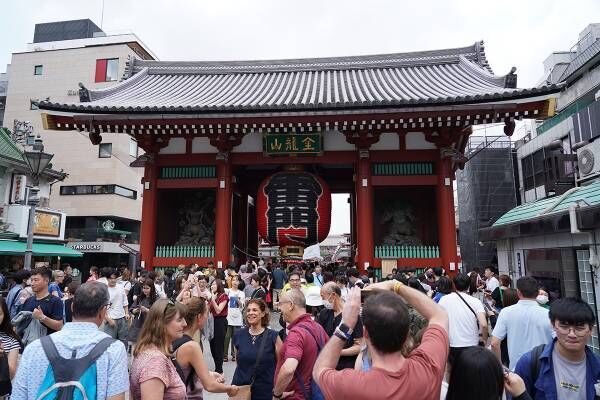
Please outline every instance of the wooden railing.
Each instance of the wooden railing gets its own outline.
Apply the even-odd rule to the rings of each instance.
[[[185,258],[194,257],[203,258],[214,257],[214,246],[157,246],[155,252],[155,257],[172,258]]]
[[[375,247],[375,258],[388,259],[413,258],[439,258],[439,246],[388,246],[384,245]]]

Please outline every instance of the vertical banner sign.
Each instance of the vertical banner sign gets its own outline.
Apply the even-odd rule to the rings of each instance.
[[[19,203],[25,200],[26,182],[26,175],[13,175],[12,187],[11,198],[11,203]]]

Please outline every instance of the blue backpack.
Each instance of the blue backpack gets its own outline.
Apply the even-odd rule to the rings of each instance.
[[[326,400],[321,390],[317,384],[314,379],[311,378],[311,382],[310,389],[311,390],[310,395],[306,392],[306,390],[303,379],[297,371],[296,371],[294,375],[299,382],[303,392],[304,399],[309,400]],[[309,332],[315,341],[317,346],[317,354],[319,354],[325,344],[322,338],[317,338],[308,327],[300,325],[297,326]]]
[[[57,349],[50,336],[45,336],[40,339],[44,351],[49,361],[49,365],[45,376],[36,396],[36,400],[96,400],[97,396],[97,374],[96,361],[108,348],[115,340],[109,337],[103,339],[98,343],[94,347],[87,355],[81,358],[76,358],[76,351],[73,351],[71,359],[64,358],[59,354]]]

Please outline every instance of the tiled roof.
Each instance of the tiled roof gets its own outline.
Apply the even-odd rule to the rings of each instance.
[[[0,127],[0,157],[7,158],[17,162],[21,162],[24,163],[25,161],[23,157],[23,151],[15,144],[11,138],[11,134],[9,129]]]
[[[90,101],[83,103],[58,103],[45,100],[38,105],[42,109],[81,112],[172,112],[259,111],[351,109],[447,104],[463,104],[512,99],[539,94],[546,94],[558,91],[556,85],[530,89],[515,89],[517,75],[495,76],[489,66],[481,42],[468,47],[431,51],[365,56],[310,59],[218,62],[171,62],[130,60],[124,81],[110,88],[88,92]]]
[[[21,167],[23,171],[28,171],[29,167],[25,160],[23,151],[11,138],[11,133],[9,129],[0,127],[0,159],[7,160]],[[62,171],[57,171],[51,168],[44,170],[43,174],[49,177],[61,180],[65,178],[68,175]]]
[[[583,201],[586,206],[592,206],[600,204],[600,182],[596,182],[589,185],[580,187],[565,195],[548,198],[520,205],[510,210],[498,219],[492,226],[495,227],[532,220],[559,213],[566,213],[571,204]]]

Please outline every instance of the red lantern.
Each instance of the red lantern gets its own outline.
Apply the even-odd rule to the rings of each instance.
[[[273,245],[278,245],[283,248],[282,255],[301,254],[303,248],[323,241],[329,233],[331,217],[331,193],[325,181],[315,175],[302,171],[294,171],[290,170],[277,173],[264,180],[259,187],[257,197],[257,227],[262,238]]]

